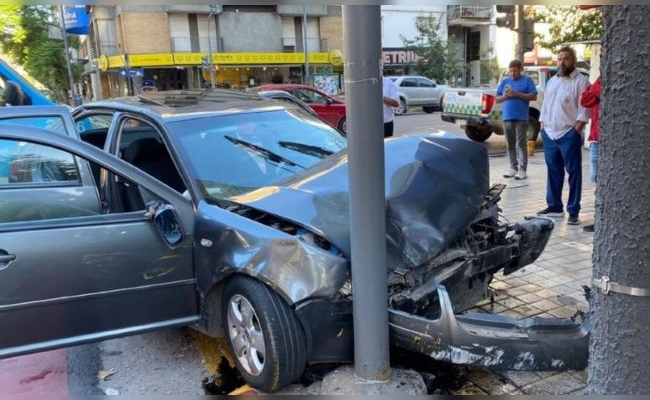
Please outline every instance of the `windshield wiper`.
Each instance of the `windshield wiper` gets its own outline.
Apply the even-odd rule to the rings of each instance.
[[[283,141],[279,141],[278,144],[279,146],[304,153],[309,155],[316,156],[329,156],[335,152],[322,147],[311,145],[295,142]]]
[[[264,156],[272,161],[280,163],[281,162],[286,164],[290,166],[296,166],[301,168],[306,170],[306,168],[282,156],[256,144],[245,141],[228,135],[224,135],[224,138],[238,145],[241,145],[253,150]]]

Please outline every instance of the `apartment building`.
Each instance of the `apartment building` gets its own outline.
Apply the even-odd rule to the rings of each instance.
[[[88,73],[93,99],[121,96],[139,92],[144,87],[154,87],[159,90],[195,88],[209,86],[210,75],[208,55],[212,54],[213,76],[217,85],[240,88],[277,81],[302,83],[305,78],[326,75],[342,76],[341,50],[343,45],[341,7],[321,5],[205,5],[107,5],[86,6],[90,17],[90,27],[83,46],[87,58],[94,61]]]

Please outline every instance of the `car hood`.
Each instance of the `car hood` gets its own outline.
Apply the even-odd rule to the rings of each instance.
[[[385,172],[386,224],[388,263],[390,270],[419,266],[434,257],[459,235],[477,214],[489,187],[489,167],[487,151],[483,145],[447,133],[404,136],[385,141]],[[351,251],[349,217],[348,156],[347,151],[341,151],[300,173],[271,187],[266,187],[232,198],[236,202],[278,216],[307,228],[325,237],[349,256]]]

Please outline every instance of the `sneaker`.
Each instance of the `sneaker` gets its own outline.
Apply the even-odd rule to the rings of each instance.
[[[523,180],[527,178],[527,175],[525,170],[520,170],[515,174],[514,179],[517,180]]]
[[[507,178],[511,178],[515,176],[517,174],[517,170],[511,168],[508,172],[503,174],[503,177]]]
[[[580,223],[579,214],[577,213],[570,213],[567,222],[567,224],[572,225],[577,225]]]
[[[539,216],[556,217],[562,217],[565,213],[561,210],[554,210],[548,207],[544,209],[537,212],[538,217]]]
[[[588,232],[594,233],[594,224],[589,224],[584,226],[583,227],[583,231]]]

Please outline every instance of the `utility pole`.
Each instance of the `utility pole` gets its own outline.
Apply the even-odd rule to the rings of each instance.
[[[525,44],[526,38],[526,29],[524,21],[525,20],[524,11],[524,5],[517,5],[517,38],[517,44],[516,59],[523,63],[524,61]]]
[[[210,76],[210,86],[213,90],[215,88],[214,75],[214,68],[212,52],[211,39],[211,32],[210,23],[212,18],[215,14],[216,6],[214,5],[210,5],[210,12],[208,18],[207,24],[208,34],[208,60]]]
[[[68,76],[69,82],[69,87],[72,103],[76,106],[80,105],[77,98],[75,90],[70,57],[68,40],[67,39],[67,34],[65,20],[65,10],[63,5],[60,5],[59,8],[61,20],[62,34],[63,39],[64,43],[64,49],[67,67]]]
[[[302,24],[303,30],[302,28],[303,34],[303,46],[305,62],[304,84],[309,84],[309,66],[308,55],[307,32],[307,5],[303,5],[303,19]]]

